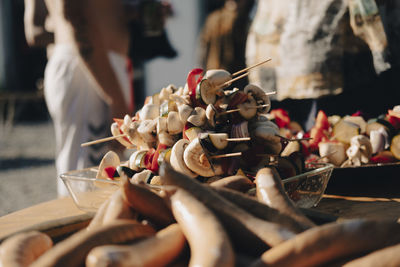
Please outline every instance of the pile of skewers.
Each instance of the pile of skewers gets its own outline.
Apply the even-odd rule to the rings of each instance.
[[[84,146],[115,139],[127,148],[135,148],[128,161],[122,164],[117,154],[111,151],[104,156],[98,168],[97,178],[104,179],[114,179],[119,176],[118,167],[129,168],[131,175],[137,179],[151,183],[160,184],[157,174],[160,164],[165,160],[177,171],[194,178],[206,179],[211,177],[218,178],[235,174],[239,171],[243,173],[254,173],[260,168],[268,164],[277,164],[279,155],[283,144],[297,139],[288,139],[280,136],[278,126],[268,118],[268,113],[271,108],[269,96],[275,92],[266,93],[263,89],[253,84],[249,84],[241,89],[232,87],[232,83],[248,75],[250,69],[270,61],[266,60],[255,65],[232,74],[225,70],[219,69],[204,71],[200,69],[194,69],[189,72],[184,88],[171,85],[161,89],[159,93],[147,97],[143,107],[132,117],[127,115],[122,119],[116,119],[111,126],[112,137],[82,144]],[[292,169],[296,170],[293,175],[301,173],[304,168],[301,159],[296,159]],[[293,162],[290,157],[289,165]]]
[[[281,154],[291,153],[297,151],[302,154],[306,161],[311,160],[320,160],[331,163],[338,167],[347,167],[351,166],[355,167],[366,165],[393,163],[400,161],[400,106],[395,106],[379,117],[367,119],[363,117],[361,112],[359,112],[341,117],[337,115],[327,116],[324,111],[320,110],[315,120],[314,126],[306,133],[300,128],[294,131],[290,124],[290,116],[283,110],[273,110],[269,113],[276,115],[281,134],[287,137],[302,137],[306,136],[312,138],[309,140],[304,140],[298,143],[294,142],[288,145]]]

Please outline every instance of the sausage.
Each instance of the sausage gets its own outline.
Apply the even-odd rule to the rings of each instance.
[[[169,164],[163,163],[160,170],[160,175],[164,180],[167,185],[174,185],[192,193],[195,198],[202,202],[215,213],[229,233],[232,237],[233,242],[250,253],[257,254],[263,252],[270,246],[274,246],[284,241],[293,237],[295,233],[280,225],[262,220],[252,215],[219,195],[209,187],[195,180],[173,170]]]
[[[142,224],[138,222],[129,220],[119,220],[111,224],[99,227],[90,231],[83,229],[57,244],[53,248],[49,250],[30,266],[35,267],[64,266],[74,267],[75,266],[82,266],[84,263],[87,255],[92,248],[107,244],[114,244],[127,242],[139,238],[150,236],[155,234],[155,230],[151,226]]]
[[[103,223],[104,216],[107,210],[109,204],[111,200],[111,198],[105,200],[100,206],[92,219],[86,229],[89,230],[90,230],[102,225]]]
[[[301,224],[297,221],[276,209],[268,206],[247,195],[230,189],[224,188],[213,188],[216,192],[229,201],[230,201],[244,210],[261,219],[279,224],[286,227],[295,233],[299,233],[310,228]]]
[[[210,183],[210,186],[215,187],[221,187],[228,188],[242,192],[247,192],[247,191],[255,186],[255,184],[246,177],[244,176],[237,175],[233,176],[225,177],[214,182]]]
[[[121,180],[123,185],[122,189],[122,194],[124,199],[130,207],[159,226],[166,226],[170,224],[175,222],[172,213],[163,199],[144,185],[134,184],[131,183],[126,175],[121,175]]]
[[[203,203],[199,201],[186,191],[182,189],[178,189],[171,197],[171,203],[172,211],[186,238],[189,244],[191,253],[189,264],[189,266],[218,266],[222,267],[229,266],[234,266],[235,259],[233,249],[228,236],[223,227],[214,214]]]
[[[383,249],[377,250],[365,256],[358,258],[347,263],[342,266],[347,267],[393,267],[400,266],[400,244],[396,244],[398,245],[391,246]]]
[[[335,260],[365,253],[396,244],[400,242],[400,224],[393,221],[383,220],[378,221],[365,219],[353,219],[336,223],[331,223],[314,227],[279,245],[270,249],[263,254],[260,259],[253,263],[250,267],[269,266],[278,266],[282,267],[287,266],[312,266],[323,265]]]
[[[288,196],[285,191],[283,187],[282,182],[277,171],[271,168],[261,168],[257,173],[255,181],[256,185],[257,192],[257,196],[258,200],[267,205],[271,207],[279,210],[283,213],[291,217],[301,224],[305,227],[312,227],[316,225],[304,215],[295,205]]]
[[[49,236],[43,233],[36,231],[29,231],[16,234],[8,238],[1,244],[0,249],[0,265],[5,267],[9,266],[18,267],[23,267],[28,266],[53,246],[53,242]]]
[[[127,219],[136,220],[137,215],[124,200],[123,198],[121,189],[120,189],[113,193],[111,197],[104,202],[99,208],[95,215],[89,224],[86,230],[90,230],[102,225],[110,223],[117,219]]]
[[[122,191],[123,190],[119,189],[111,196],[110,201],[104,214],[104,219],[103,217],[102,224],[105,225],[111,223],[118,219],[126,219],[135,220],[137,216],[137,215],[130,207],[123,198]]]
[[[176,258],[181,253],[185,246],[186,240],[180,227],[176,224],[173,224],[159,231],[156,235],[137,242],[131,245],[112,245],[98,246],[90,251],[86,259],[86,267],[92,267],[111,266],[128,267],[141,266],[141,267],[164,266],[168,264]]]

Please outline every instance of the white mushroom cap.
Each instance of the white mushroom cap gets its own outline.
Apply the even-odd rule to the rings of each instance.
[[[183,155],[185,150],[189,144],[189,141],[185,139],[180,139],[172,148],[171,152],[170,161],[171,166],[177,171],[182,173],[190,177],[194,178],[198,176],[198,174],[193,172],[189,169],[184,161]]]
[[[115,122],[111,124],[111,132],[113,136],[118,136],[122,134],[126,134],[125,132],[121,133],[120,129],[119,128],[117,123]],[[124,146],[128,148],[132,148],[133,147],[132,143],[131,143],[122,137],[118,137],[116,140],[122,144]]]
[[[137,156],[140,154],[146,153],[149,150],[135,150],[137,151],[133,152],[129,158],[129,160],[128,164],[129,168],[135,171],[139,171],[142,169],[138,166],[137,161]]]
[[[172,87],[165,87],[167,88],[162,88],[160,92],[159,97],[161,102],[164,101],[168,101],[171,94],[173,94],[174,91],[173,91]]]
[[[160,115],[159,112],[159,105],[155,104],[145,104],[139,113],[140,119],[143,120],[152,120],[156,118]]]
[[[130,182],[134,184],[147,183],[147,182],[149,178],[152,174],[153,173],[149,170],[142,170],[141,172],[134,174],[132,178],[131,177]]]
[[[140,126],[137,129],[137,131],[145,142],[150,143],[157,141],[154,134],[156,130],[156,122],[153,120],[144,120],[140,122]]]
[[[335,165],[336,166],[340,166],[347,158],[346,154],[346,150],[344,144],[340,142],[334,142],[328,141],[326,142],[321,142],[318,144],[319,148],[319,153],[321,157],[326,157],[327,161]]]
[[[216,175],[213,170],[210,163],[205,155],[205,154],[201,145],[200,144],[199,138],[196,138],[188,145],[184,151],[184,156],[183,156],[186,166],[192,171],[196,173],[201,176],[208,177],[210,177]]]
[[[271,102],[269,97],[264,90],[259,87],[256,85],[252,84],[248,84],[244,89],[244,92],[248,94],[251,94],[255,99],[257,103],[257,105],[269,105],[265,107],[257,110],[259,113],[263,113],[264,114],[268,113],[271,108]]]
[[[223,69],[209,69],[211,70],[207,70],[205,75],[204,78],[209,80],[209,81],[212,85],[213,86],[218,86],[232,79],[232,78],[231,74],[227,71]]]
[[[165,132],[160,132],[158,135],[158,139],[160,144],[163,144],[169,147],[170,147],[174,145],[176,140],[173,136],[168,133],[164,131]]]
[[[206,109],[206,117],[208,121],[208,123],[211,127],[215,127],[216,123],[215,121],[216,111],[215,107],[211,104],[209,104]]]
[[[127,130],[127,132],[128,138],[130,142],[138,147],[148,147],[148,146],[141,136],[138,132],[138,127],[140,126],[140,122],[138,121],[133,121],[130,126]]]
[[[200,107],[195,107],[194,111],[192,112],[195,114],[190,115],[187,120],[189,122],[196,126],[200,127],[204,125],[207,119],[205,109]]]
[[[168,131],[167,122],[167,118],[165,117],[158,117],[156,120],[156,133],[159,134],[159,133]]]
[[[190,106],[185,104],[178,106],[178,111],[179,117],[182,123],[184,124],[186,123],[189,116],[190,116],[194,109]]]
[[[99,168],[96,177],[98,179],[107,179],[108,177],[107,173],[105,172],[105,168],[110,167],[118,167],[120,164],[120,160],[118,154],[117,154],[113,151],[108,151],[103,157],[99,165]]]
[[[364,163],[368,163],[370,158],[372,155],[372,146],[370,141],[368,137],[364,135],[359,135],[352,137],[350,142],[351,146],[355,146],[358,147],[361,153],[361,162]]]
[[[374,154],[382,151],[385,150],[385,141],[386,139],[382,131],[378,130],[371,130],[370,133],[370,138],[372,149],[372,153]],[[384,129],[382,128],[381,128],[379,129]]]
[[[168,114],[167,123],[168,132],[173,135],[176,134],[180,133],[183,131],[183,127],[184,125],[180,120],[178,112],[174,111],[170,111]]]

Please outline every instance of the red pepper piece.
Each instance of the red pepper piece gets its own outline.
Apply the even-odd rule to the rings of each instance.
[[[248,97],[248,95],[242,91],[237,91],[234,95],[230,97],[230,99],[227,110],[231,109],[235,109],[237,106],[238,105],[243,103],[247,101]]]
[[[119,128],[123,125],[124,121],[123,119],[113,118],[114,122],[116,122],[117,123],[120,134],[124,134],[124,132]],[[128,142],[133,145],[132,142],[126,137],[124,137],[122,138]]]
[[[287,111],[283,109],[275,109],[270,111],[270,113],[274,116],[275,120],[275,122],[279,128],[288,128],[288,127],[290,123],[290,119]]]
[[[144,167],[149,170],[151,169],[152,161],[155,153],[155,149],[153,148],[152,147],[149,151],[148,150],[144,156],[143,163],[144,163]]]
[[[196,98],[196,88],[198,84],[202,79],[203,77],[201,74],[203,73],[203,69],[199,68],[195,68],[190,71],[187,77],[187,83],[189,91],[190,98],[193,105],[196,106],[200,106],[202,105],[200,101]]]
[[[116,171],[116,167],[112,166],[108,166],[110,167],[106,167],[104,170],[106,173],[108,178],[114,180],[115,175]]]
[[[329,130],[330,126],[330,124],[327,116],[324,111],[320,110],[319,111],[317,115],[315,123],[315,127],[325,130]]]
[[[152,159],[152,162],[150,170],[154,173],[158,174],[159,167],[158,160],[159,155],[161,151],[166,149],[168,146],[165,145],[160,143],[160,145],[159,143]]]
[[[388,114],[386,115],[386,119],[391,123],[396,130],[399,129],[400,129],[400,114],[397,113],[392,110],[388,110]]]

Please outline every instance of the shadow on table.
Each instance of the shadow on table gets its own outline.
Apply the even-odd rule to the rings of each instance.
[[[55,160],[54,159],[46,158],[37,158],[31,157],[25,158],[27,157],[20,157],[16,158],[8,159],[0,158],[0,168],[1,170],[5,170],[19,168],[37,167],[49,165],[54,164]]]

